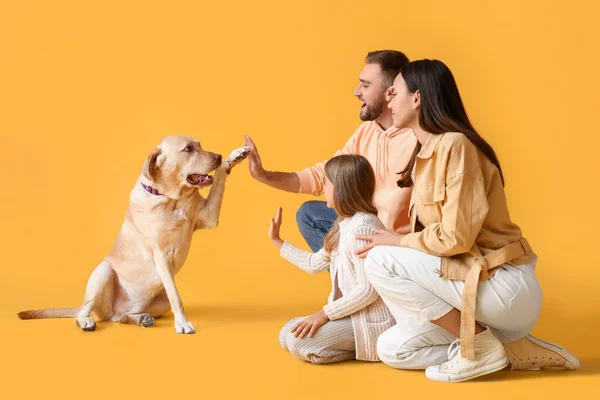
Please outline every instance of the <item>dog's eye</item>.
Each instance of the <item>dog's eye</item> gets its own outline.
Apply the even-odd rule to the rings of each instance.
[[[189,146],[189,145],[185,147],[184,150],[186,152],[191,152],[193,150],[192,146]]]

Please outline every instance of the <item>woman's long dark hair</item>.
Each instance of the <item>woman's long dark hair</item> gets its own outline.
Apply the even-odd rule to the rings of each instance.
[[[462,132],[498,169],[504,186],[504,178],[499,161],[492,147],[479,135],[470,122],[461,99],[459,91],[454,78],[450,70],[443,62],[436,60],[423,59],[405,64],[399,72],[406,83],[409,93],[414,93],[419,90],[421,103],[419,115],[419,124],[422,129],[433,134],[441,134],[447,132]],[[406,168],[400,172],[402,178],[397,182],[399,187],[409,187],[413,184],[411,176],[421,145],[418,143],[412,156]]]

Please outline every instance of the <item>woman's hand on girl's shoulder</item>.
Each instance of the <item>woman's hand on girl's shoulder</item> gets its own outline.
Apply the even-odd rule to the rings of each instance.
[[[356,239],[365,241],[370,242],[368,245],[362,248],[355,251],[355,254],[360,258],[365,258],[370,250],[375,247],[380,245],[387,246],[399,246],[401,239],[406,235],[402,235],[396,232],[390,232],[386,230],[374,229],[374,235],[362,235],[356,236]]]
[[[284,241],[280,237],[280,230],[282,222],[282,208],[283,207],[279,206],[275,218],[271,218],[270,223],[269,233],[269,237],[273,244],[280,249],[283,245]]]

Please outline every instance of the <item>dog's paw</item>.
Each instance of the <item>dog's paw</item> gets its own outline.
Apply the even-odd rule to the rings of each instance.
[[[182,321],[175,321],[175,329],[177,333],[184,334],[193,334],[195,333],[195,329],[191,322],[184,320]]]
[[[154,325],[155,321],[149,314],[143,314],[140,316],[140,320],[139,325],[143,327],[150,327]]]
[[[93,331],[97,328],[96,323],[94,319],[90,317],[77,317],[76,320],[76,324],[84,331]]]
[[[249,155],[250,149],[247,145],[238,149],[234,150],[222,164],[222,167],[229,169],[242,162]]]

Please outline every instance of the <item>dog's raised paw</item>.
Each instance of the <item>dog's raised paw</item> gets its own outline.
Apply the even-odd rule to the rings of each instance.
[[[248,155],[251,149],[247,146],[245,146],[240,148],[233,151],[228,157],[223,164],[223,166],[227,168],[231,168],[236,165],[238,164],[245,159]]]
[[[148,314],[142,314],[140,317],[140,326],[145,327],[150,327],[154,325],[155,324],[155,320]]]

